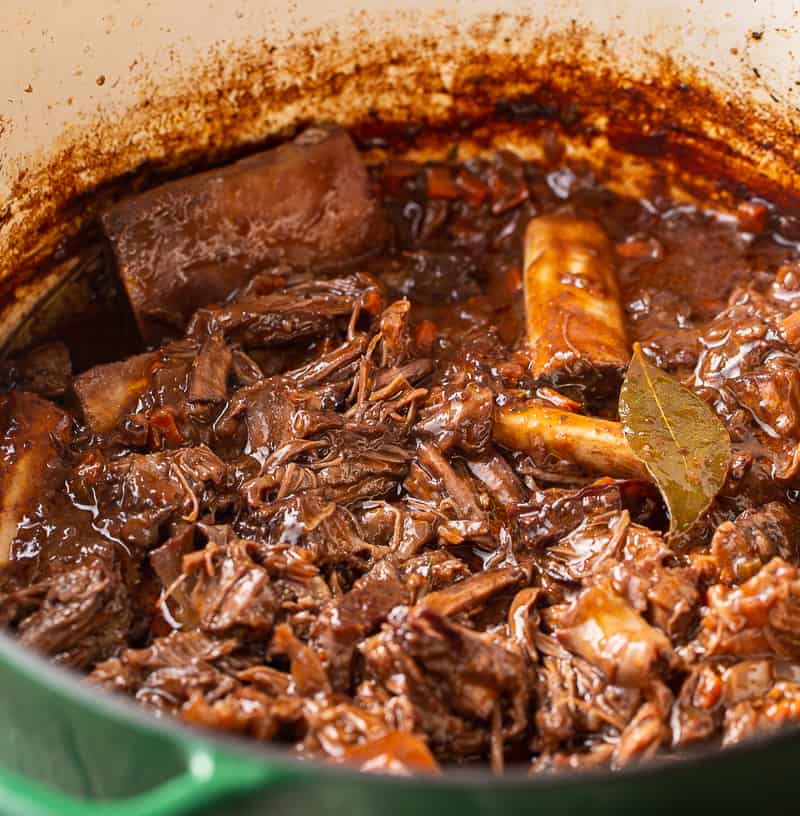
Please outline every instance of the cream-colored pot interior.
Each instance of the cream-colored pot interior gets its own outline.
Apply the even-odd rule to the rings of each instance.
[[[800,191],[800,145],[792,139],[800,96],[800,18],[792,0],[449,0],[390,3],[382,0],[172,0],[2,0],[0,28],[0,346],[33,305],[68,272],[64,265],[40,267],[55,242],[80,228],[82,208],[71,206],[77,197],[142,166],[176,166],[205,154],[220,155],[310,119],[333,119],[346,123],[373,119],[443,121],[454,115],[484,116],[498,98],[533,93],[543,85],[576,91],[600,137],[610,117],[634,116],[645,105],[650,113],[643,132],[662,129],[689,142],[708,140],[720,161],[730,161],[749,176]]]

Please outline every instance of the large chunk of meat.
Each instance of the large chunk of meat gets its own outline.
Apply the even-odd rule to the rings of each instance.
[[[200,629],[219,634],[242,632],[251,639],[267,636],[274,623],[276,601],[267,569],[253,560],[248,541],[234,538],[223,546],[210,542],[203,551],[196,552],[191,558],[191,566],[186,563],[190,559],[184,558],[184,570],[188,566],[193,573],[194,584],[189,595],[192,618]]]
[[[78,376],[73,383],[73,387],[79,401],[85,423],[94,433],[106,433],[115,428],[122,418],[136,403],[142,393],[148,388],[158,356],[155,352],[149,352],[120,361],[97,366]]]
[[[350,591],[328,603],[313,625],[312,630],[320,650],[327,658],[327,672],[334,689],[345,691],[349,689],[352,677],[352,665],[358,643],[367,635],[372,633],[386,618],[394,607],[409,603],[410,592],[398,570],[388,559],[380,560],[368,573],[357,580]]]
[[[12,593],[0,599],[0,607],[15,607],[22,610],[38,596],[37,609],[22,619],[16,630],[21,642],[51,657],[58,663],[85,669],[110,656],[123,647],[131,621],[132,610],[119,570],[98,559],[86,564],[58,574],[39,585],[34,585],[19,593]]]
[[[204,342],[192,365],[188,394],[189,400],[204,402],[223,402],[227,399],[228,391],[228,380],[233,362],[233,356],[224,339],[220,333],[212,333]]]
[[[603,672],[581,657],[571,654],[552,637],[538,635],[537,645],[543,656],[537,671],[537,707],[535,718],[537,728],[536,749],[552,753],[571,743],[577,735],[584,734],[618,736],[633,718],[644,696],[639,688],[623,687],[609,682]]]
[[[488,724],[497,708],[501,720],[502,740],[514,738],[524,731],[527,721],[527,709],[533,685],[523,656],[495,641],[491,636],[448,621],[432,609],[423,606],[406,614],[400,609],[393,616],[388,629],[363,645],[367,676],[375,679],[392,694],[407,696],[413,703],[420,726],[439,750],[459,752],[459,743],[472,739],[459,718],[476,719]],[[487,742],[489,736],[484,725],[482,734],[475,734],[479,745]]]
[[[96,455],[76,472],[70,484],[75,495],[90,501],[99,499],[102,509],[97,515],[96,524],[110,539],[134,548],[149,548],[159,543],[160,528],[176,521],[196,521],[201,511],[218,500],[213,488],[222,488],[227,466],[209,449],[201,446],[144,455],[135,453],[109,462]]]
[[[268,522],[267,529],[269,540],[276,544],[301,548],[309,553],[312,561],[320,566],[345,565],[363,569],[376,554],[383,554],[387,551],[364,540],[352,514],[332,502],[321,500],[318,496],[300,494],[276,503]]]
[[[117,203],[101,218],[142,334],[150,341],[184,326],[195,307],[224,298],[230,291],[242,285],[259,267],[280,262],[301,266],[341,260],[360,253],[381,237],[381,216],[370,192],[366,170],[348,135],[340,129],[316,127],[303,132],[295,141],[215,170],[175,181]]]
[[[693,744],[711,737],[718,730],[720,717],[719,704],[723,691],[723,684],[713,665],[702,663],[692,667],[681,687],[673,708],[671,719],[673,746],[678,747]]]
[[[236,342],[247,348],[272,348],[308,338],[331,334],[338,321],[349,317],[369,291],[373,291],[374,281],[366,276],[355,276],[300,283],[263,295],[243,296],[230,303],[199,309],[194,315],[187,331],[190,336],[200,339],[210,334],[219,333],[230,342]]]
[[[71,419],[64,411],[38,396],[20,391],[15,391],[0,397],[0,565],[6,565],[13,556],[13,544],[23,517],[47,496],[63,476],[62,452],[71,437]]]
[[[444,452],[455,446],[469,455],[478,455],[486,453],[491,443],[493,426],[494,395],[491,389],[472,383],[449,383],[447,386],[432,394],[428,404],[420,411],[420,419],[416,426],[417,433],[434,440]]]

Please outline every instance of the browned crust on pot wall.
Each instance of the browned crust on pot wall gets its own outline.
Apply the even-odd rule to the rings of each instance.
[[[123,193],[193,169],[218,163],[285,136],[306,121],[333,120],[352,127],[364,138],[382,134],[396,139],[411,124],[431,127],[423,146],[434,150],[438,134],[441,142],[452,140],[454,132],[478,146],[523,142],[556,122],[573,147],[614,179],[628,166],[622,154],[637,154],[686,189],[715,199],[724,207],[742,193],[756,194],[793,210],[798,207],[798,148],[776,120],[766,121],[736,100],[718,94],[664,56],[648,82],[633,81],[590,50],[586,33],[575,25],[567,40],[530,32],[530,49],[514,48],[506,31],[529,32],[529,22],[497,15],[465,34],[443,20],[435,36],[395,39],[378,36],[366,20],[361,36],[342,41],[326,30],[279,47],[257,42],[244,49],[211,54],[182,86],[166,76],[162,87],[144,88],[140,100],[124,117],[97,121],[89,135],[66,144],[55,156],[24,169],[11,189],[11,205],[0,211],[0,314],[6,315],[6,331],[0,333],[1,347],[10,319],[16,322],[42,293],[37,283],[50,268],[49,288],[61,275],[43,262],[69,257],[70,241],[106,206]],[[406,136],[408,150],[421,145],[413,136]]]

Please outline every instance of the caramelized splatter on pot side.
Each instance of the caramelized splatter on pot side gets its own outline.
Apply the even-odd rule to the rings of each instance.
[[[0,617],[23,643],[87,674],[89,683],[133,696],[152,711],[374,771],[412,773],[472,762],[544,773],[561,768],[619,767],[702,742],[727,745],[800,718],[800,491],[800,262],[782,213],[758,200],[744,201],[734,217],[654,195],[641,201],[612,192],[584,166],[565,164],[557,136],[543,132],[543,161],[527,163],[508,151],[471,159],[421,164],[395,157],[368,167],[344,130],[312,126],[290,144],[121,200],[99,222],[108,251],[105,277],[126,294],[142,342],[132,348],[120,306],[104,324],[108,343],[85,325],[2,364],[0,407]],[[699,397],[730,437],[732,450],[725,484],[687,533],[671,536],[664,502],[642,461],[628,449],[618,411],[619,390],[635,342],[646,359]]]

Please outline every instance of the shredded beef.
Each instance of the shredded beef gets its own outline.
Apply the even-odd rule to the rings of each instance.
[[[97,687],[133,697],[157,714],[283,746],[297,755],[389,774],[438,773],[442,766],[487,764],[497,774],[519,765],[538,775],[568,769],[623,768],[702,743],[727,746],[800,720],[800,261],[777,212],[751,201],[736,220],[655,194],[645,202],[618,194],[578,164],[566,165],[554,131],[543,137],[542,161],[527,162],[510,153],[418,163],[373,140],[369,167],[343,129],[314,126],[282,146],[121,199],[101,215],[98,229],[142,336],[130,358],[49,341],[0,364],[0,624],[53,661],[83,670]],[[654,483],[651,455],[669,460],[683,486],[690,428],[677,428],[681,450],[632,452],[619,410],[619,388],[635,342],[646,358],[699,396],[733,453],[722,485],[690,528],[674,530],[674,496]],[[510,415],[522,440],[500,431]],[[90,319],[84,345],[98,345]]]

